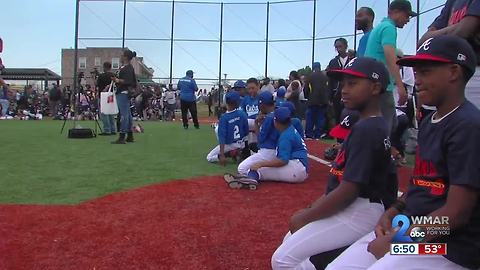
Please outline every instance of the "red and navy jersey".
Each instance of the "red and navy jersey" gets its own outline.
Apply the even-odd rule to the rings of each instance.
[[[392,183],[388,177],[391,161],[391,146],[387,124],[383,117],[371,117],[359,121],[353,126],[350,133],[344,142],[341,149],[332,165],[330,172],[327,189],[327,194],[337,188],[341,181],[348,181],[356,183],[360,186],[360,197],[369,199],[375,202],[380,202],[393,201],[396,194],[392,189],[396,189],[397,183]]]
[[[457,185],[480,191],[480,166],[477,155],[480,151],[480,112],[471,102],[467,101],[450,114],[439,120],[433,120],[432,116],[421,123],[418,136],[418,146],[414,172],[409,187],[406,199],[406,207],[405,211],[406,215],[421,216],[428,215],[443,206],[446,202],[450,186]],[[468,268],[477,269],[480,265],[480,199],[476,205],[467,226],[451,232],[450,236],[435,241],[447,243],[448,250],[446,258],[455,263]]]
[[[466,16],[473,16],[480,17],[480,0],[448,0],[445,5],[440,14],[435,20],[430,27],[434,27],[437,29],[441,29],[459,22]],[[480,64],[480,29],[473,38],[469,42],[475,50],[477,54],[477,60]]]

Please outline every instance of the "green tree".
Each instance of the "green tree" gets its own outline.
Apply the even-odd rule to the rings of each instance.
[[[310,66],[306,66],[305,68],[302,68],[298,70],[299,77],[300,76],[306,76],[311,74],[312,72],[312,70]]]

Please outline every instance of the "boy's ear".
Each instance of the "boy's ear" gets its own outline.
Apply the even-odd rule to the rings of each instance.
[[[380,95],[382,92],[382,86],[380,82],[375,82],[373,83],[373,87],[372,94],[375,95]]]
[[[465,76],[463,72],[463,70],[461,66],[456,64],[452,64],[451,66],[450,64],[450,80],[452,81],[456,81],[458,80],[463,81]]]

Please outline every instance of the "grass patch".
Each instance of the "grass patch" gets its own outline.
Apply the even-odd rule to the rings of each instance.
[[[68,139],[65,131],[63,135],[59,133],[63,121],[0,121],[0,140],[2,144],[2,160],[0,167],[2,174],[0,178],[0,203],[41,204],[74,204],[110,193],[174,179],[182,179],[197,176],[216,175],[235,170],[235,164],[230,164],[225,168],[206,162],[206,155],[217,143],[212,129],[207,125],[203,125],[200,130],[191,129],[183,130],[181,123],[147,122],[141,123],[145,128],[145,133],[136,135],[137,143],[125,145],[110,145],[114,137],[99,137],[94,139],[78,140]],[[76,122],[85,127],[94,127],[93,122]],[[68,121],[66,129],[72,126]]]

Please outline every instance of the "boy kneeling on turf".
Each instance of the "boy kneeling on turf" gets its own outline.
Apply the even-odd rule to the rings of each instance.
[[[327,74],[343,81],[342,97],[346,108],[359,111],[360,119],[351,129],[336,159],[333,163],[328,180],[327,192],[308,208],[300,210],[293,215],[290,222],[290,230],[285,237],[281,245],[272,256],[272,269],[315,269],[309,260],[311,256],[347,246],[351,244],[373,229],[378,219],[384,211],[383,202],[395,200],[396,192],[394,184],[387,181],[388,170],[391,160],[389,134],[387,123],[381,115],[380,102],[381,95],[385,92],[389,81],[388,72],[383,64],[372,58],[353,58],[343,70],[331,70]]]
[[[239,150],[243,149],[245,145],[245,140],[249,130],[247,117],[246,113],[238,109],[238,107],[240,100],[240,95],[235,91],[231,91],[226,94],[227,112],[221,116],[218,126],[218,137],[219,145],[212,150],[207,156],[207,160],[210,162],[218,162],[222,165],[225,165],[227,156],[236,159]]]
[[[465,40],[454,36],[439,36],[425,41],[419,48],[416,55],[399,60],[398,64],[405,66],[413,66],[416,74],[415,81],[419,97],[426,105],[437,107],[437,111],[427,116],[421,123],[418,135],[418,145],[414,172],[407,193],[381,216],[375,230],[356,242],[329,265],[327,269],[393,269],[397,270],[416,269],[454,270],[459,269],[478,269],[480,265],[480,169],[477,156],[480,151],[480,111],[469,101],[465,99],[465,86],[474,73],[477,59],[473,50]],[[388,253],[391,242],[410,240],[409,236],[397,235],[399,224],[391,224],[397,214],[403,214],[409,217],[418,217],[427,216],[433,219],[448,217],[450,235],[426,235],[423,241],[432,243],[447,243],[447,256],[433,255],[427,256],[409,255],[393,256]]]

